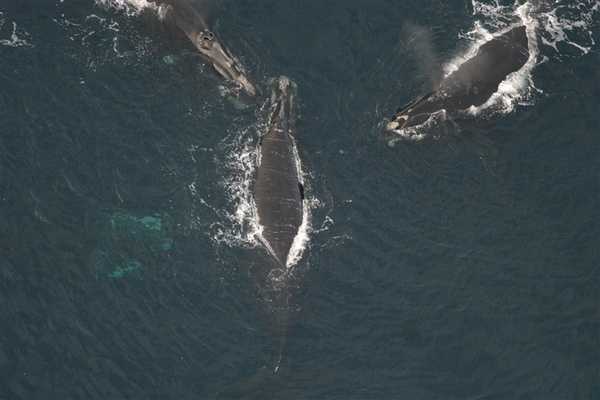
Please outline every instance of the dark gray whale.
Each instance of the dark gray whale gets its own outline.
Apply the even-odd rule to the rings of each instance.
[[[271,97],[267,99],[267,118],[265,132],[261,135],[257,149],[257,167],[252,190],[261,232],[259,237],[269,253],[268,257],[250,265],[249,271],[256,282],[257,294],[265,310],[266,323],[270,328],[274,340],[266,349],[267,357],[262,367],[225,388],[219,388],[216,398],[220,400],[259,399],[273,399],[273,389],[285,383],[284,378],[289,371],[285,356],[289,323],[297,309],[293,300],[294,294],[298,287],[300,275],[292,273],[289,254],[292,246],[301,228],[304,216],[303,201],[303,189],[294,137],[295,133],[296,107],[295,101],[296,85],[285,77],[280,77],[272,81]]]
[[[258,163],[254,188],[254,196],[258,217],[259,224],[262,228],[262,240],[271,254],[283,268],[286,264],[289,251],[302,223],[303,217],[303,190],[297,165],[294,139],[295,121],[294,99],[295,84],[285,77],[280,77],[274,81],[271,99],[271,107],[267,131],[260,139]]]
[[[525,26],[519,26],[495,37],[481,46],[475,56],[465,62],[454,72],[444,79],[436,90],[421,97],[400,108],[387,126],[387,131],[395,131],[422,124],[434,113],[442,110],[451,111],[463,110],[473,106],[479,106],[483,104],[497,91],[500,84],[511,73],[517,71],[524,66],[529,57],[528,40]]]
[[[200,9],[207,7],[206,0],[197,0],[193,3],[192,0],[148,0],[162,6],[166,12],[167,19],[172,21],[189,39],[203,56],[223,78],[236,85],[238,89],[243,90],[247,95],[256,96],[256,91],[255,87],[249,80],[244,69],[241,64],[228,50],[219,40],[209,26],[206,17],[201,14]],[[196,7],[196,2],[200,8]]]

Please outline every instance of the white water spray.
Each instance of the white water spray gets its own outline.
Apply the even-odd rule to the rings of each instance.
[[[496,113],[504,114],[512,112],[517,105],[533,104],[534,93],[543,91],[534,85],[533,72],[536,65],[548,59],[541,55],[541,44],[552,48],[560,60],[561,49],[574,48],[581,55],[587,54],[595,43],[591,29],[594,17],[600,10],[600,0],[556,0],[546,9],[542,9],[532,0],[523,3],[517,0],[512,6],[504,6],[495,1],[472,0],[473,14],[477,18],[471,31],[459,34],[459,38],[472,42],[467,50],[457,55],[444,65],[444,73],[446,77],[459,68],[462,64],[476,55],[482,45],[495,37],[504,33],[516,26],[521,25],[525,26],[528,39],[529,60],[518,70],[508,75],[495,92],[483,105],[466,110],[466,115],[477,116],[488,115]],[[418,141],[430,136],[428,132],[430,128],[437,125],[444,119],[445,113],[435,113],[422,125],[397,132],[401,138]]]
[[[143,11],[145,9],[152,9],[156,10],[159,8],[153,3],[149,2],[146,0],[96,0],[97,4],[105,7],[109,7],[115,9],[120,10],[131,16],[136,15]]]
[[[0,46],[15,47],[13,48],[22,47],[32,47],[34,46],[23,37],[29,36],[28,33],[18,29],[17,23],[13,21],[10,23],[12,26],[11,32],[9,37],[5,39],[0,39]],[[2,29],[5,25],[4,13],[0,11],[0,35]]]

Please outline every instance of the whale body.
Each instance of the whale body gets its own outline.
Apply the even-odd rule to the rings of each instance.
[[[398,110],[387,126],[387,131],[395,131],[420,125],[429,119],[431,115],[442,110],[449,111],[465,110],[473,106],[477,107],[482,105],[497,91],[499,86],[506,78],[510,74],[522,68],[529,58],[528,39],[525,26],[521,25],[513,28],[493,38],[481,46],[475,56],[465,62],[455,71],[442,80],[437,89],[418,98]]]
[[[258,162],[254,187],[254,196],[259,224],[262,230],[261,239],[271,255],[276,259],[280,266],[285,266],[293,242],[303,221],[303,189],[297,163],[294,137],[295,131],[295,108],[294,100],[295,84],[285,77],[280,77],[274,82],[271,100],[271,106],[267,132],[260,138]]]
[[[229,51],[210,28],[206,16],[202,14],[200,10],[207,8],[207,0],[202,0],[194,2],[191,0],[149,0],[163,8],[166,19],[172,21],[188,38],[205,59],[223,78],[232,83],[240,90],[250,96],[256,96],[256,88],[250,81],[242,65]]]

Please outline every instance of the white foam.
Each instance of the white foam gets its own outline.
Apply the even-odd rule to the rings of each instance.
[[[96,3],[101,6],[113,8],[124,12],[129,15],[137,15],[145,9],[152,9],[156,10],[159,8],[153,3],[149,2],[146,0],[96,0]]]
[[[541,50],[538,41],[538,36],[542,38],[542,43],[553,48],[560,55],[559,44],[564,43],[579,50],[581,54],[587,54],[595,42],[591,30],[594,15],[600,8],[600,0],[557,0],[553,4],[529,1],[520,5],[516,2],[513,8],[497,6],[485,6],[481,1],[473,0],[474,14],[482,16],[490,26],[497,27],[503,25],[505,21],[510,19],[511,15],[518,18],[519,23],[525,26],[528,39],[529,53],[529,58],[521,69],[511,74],[500,84],[497,92],[492,95],[488,101],[479,107],[473,107],[466,111],[472,115],[478,115],[485,111],[508,113],[514,110],[516,105],[521,104],[531,103],[535,92],[543,92],[534,85],[533,72],[535,66],[549,59],[541,54]],[[466,35],[479,35],[485,38],[489,33],[483,28],[481,23],[477,23],[474,30]],[[485,41],[479,40],[472,45],[471,53],[475,52]],[[501,34],[512,28],[516,24],[512,24],[497,33]],[[580,44],[569,36],[577,36],[581,42]]]
[[[480,22],[476,20],[473,30],[466,34],[462,34],[458,36],[474,41],[473,42],[466,52],[457,55],[452,59],[444,64],[443,69],[444,73],[444,77],[447,77],[454,72],[457,71],[462,64],[475,56],[482,45],[492,39],[494,36],[484,28]]]
[[[512,14],[518,14],[526,8],[528,15],[526,19],[536,21],[538,32],[542,37],[542,43],[553,48],[556,52],[560,53],[559,45],[562,43],[575,48],[583,54],[588,53],[595,42],[591,28],[596,14],[600,9],[600,0],[530,0],[521,5],[519,0],[512,6],[499,6],[496,0],[492,5],[480,0],[472,0],[474,15],[477,16],[489,26],[497,28],[507,24]]]
[[[225,165],[228,175],[222,184],[233,207],[233,213],[225,211],[222,215],[226,220],[226,224],[222,226],[218,236],[212,238],[230,246],[255,247],[259,244],[262,228],[258,223],[256,207],[252,193],[252,185],[256,170],[258,153],[256,147],[253,127],[249,127],[238,134],[228,152]]]
[[[311,208],[305,192],[305,197],[303,201],[303,217],[302,222],[292,243],[286,262],[286,268],[291,268],[299,262],[309,242],[309,236],[311,229]],[[304,187],[304,175],[300,159],[295,141],[294,142],[293,147],[296,166],[298,173],[299,181]]]
[[[473,0],[474,14],[483,13],[488,17],[487,25],[495,27],[505,25],[507,20],[518,20],[493,33],[489,32],[481,21],[476,22],[472,31],[465,33],[465,37],[472,38],[473,42],[465,54],[458,56],[448,63],[445,68],[446,76],[458,69],[463,63],[476,55],[482,45],[495,37],[502,35],[517,26],[525,25],[528,42],[529,57],[525,64],[518,70],[508,75],[504,81],[500,83],[498,89],[485,103],[478,107],[472,107],[466,111],[471,115],[478,115],[485,111],[508,113],[512,111],[516,105],[524,102],[531,97],[532,89],[536,89],[533,82],[533,70],[537,63],[539,52],[536,33],[537,23],[530,13],[531,8],[528,2],[514,9],[497,5],[492,7]]]
[[[18,47],[33,47],[33,45],[25,39],[23,37],[29,36],[28,33],[23,31],[19,32],[21,37],[17,34],[18,30],[17,23],[12,20],[12,31],[8,39],[0,39],[0,45],[4,46],[17,48]],[[4,25],[4,19],[0,18],[0,30]],[[1,11],[0,13],[0,17],[4,15]]]
[[[594,17],[600,9],[600,0],[558,0],[551,2],[528,1],[523,4],[518,0],[511,6],[501,6],[498,1],[472,0],[473,14],[477,19],[474,23],[473,29],[465,33],[459,34],[459,38],[469,40],[471,44],[466,51],[458,54],[444,65],[444,73],[446,77],[455,71],[466,61],[475,56],[482,45],[495,37],[504,33],[516,26],[525,25],[528,39],[529,58],[522,68],[507,76],[498,89],[483,105],[466,110],[467,115],[475,116],[492,113],[510,113],[517,105],[532,104],[534,98],[533,93],[543,92],[534,85],[533,72],[536,65],[548,61],[548,57],[541,54],[540,43],[550,47],[561,57],[561,43],[579,51],[582,55],[587,54],[595,43],[591,29]],[[433,115],[424,123],[418,126],[395,131],[400,138],[419,141],[431,136],[428,129],[441,120]],[[393,146],[396,140],[392,140],[389,144]],[[541,43],[537,40],[541,36]]]
[[[557,53],[561,53],[559,45],[563,43],[576,49],[582,54],[587,54],[591,49],[595,42],[591,28],[592,27],[595,14],[600,10],[600,0],[589,0],[569,1],[564,0],[560,1],[556,1],[552,8],[545,10],[539,10],[539,20],[542,27],[542,43],[547,46],[553,48]]]
[[[448,120],[448,113],[443,109],[431,114],[427,120],[421,124],[401,129],[393,130],[396,136],[387,142],[390,147],[394,147],[397,142],[401,139],[407,141],[418,142],[428,138],[436,138],[436,136],[431,134],[433,128],[438,126]]]
[[[311,230],[311,202],[305,197],[302,206],[303,214],[302,221],[297,233],[295,236],[289,251],[285,264],[288,270],[292,268],[300,261],[305,250],[309,242],[309,237]],[[253,198],[250,194],[250,202],[252,205],[252,211],[251,216],[253,220],[251,224],[252,229],[251,234],[255,239],[263,245],[272,256],[276,258],[276,255],[269,243],[262,235],[264,228],[260,223]],[[293,151],[300,184],[304,185],[304,175],[301,162],[295,141],[293,139]],[[256,151],[256,163],[253,173],[259,165],[260,167],[260,146]]]
[[[222,183],[233,211],[223,211],[217,212],[224,220],[213,225],[214,233],[211,240],[232,247],[254,248],[262,245],[269,253],[274,254],[267,241],[262,237],[263,227],[260,225],[252,188],[257,168],[260,164],[260,149],[257,145],[256,132],[263,132],[267,130],[270,122],[263,117],[269,114],[264,112],[264,108],[272,104],[272,100],[268,99],[258,112],[257,124],[233,134],[234,140],[228,147],[225,165],[227,176]],[[308,245],[311,231],[311,209],[320,203],[316,200],[308,200],[306,196],[303,202],[303,217],[302,222],[294,239],[285,262],[288,270],[298,263]],[[306,175],[303,171],[301,161],[294,141],[294,155],[300,182],[304,184]]]

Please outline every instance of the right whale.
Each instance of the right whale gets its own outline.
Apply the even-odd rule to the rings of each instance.
[[[386,127],[387,130],[393,132],[423,124],[433,114],[439,111],[444,110],[449,112],[468,109],[472,106],[481,106],[497,91],[500,84],[511,73],[517,71],[524,66],[529,58],[528,41],[526,27],[522,25],[513,28],[495,37],[481,46],[475,56],[461,64],[459,69],[444,78],[436,90],[418,98],[398,110]]]
[[[272,93],[270,101],[271,107],[267,131],[260,139],[258,163],[254,188],[254,195],[259,224],[262,230],[261,241],[280,267],[286,267],[289,254],[293,243],[299,232],[303,219],[303,210],[304,190],[296,157],[297,151],[295,147],[295,97],[296,85],[288,78],[283,76],[273,81]]]
[[[233,56],[227,48],[211,29],[206,16],[201,11],[209,6],[210,0],[148,0],[162,7],[168,17],[188,38],[208,63],[212,65],[216,72],[229,82],[233,83],[236,90],[241,91],[251,97],[256,96],[256,88],[248,77],[244,68],[237,58]]]

